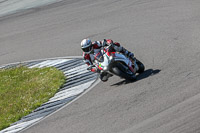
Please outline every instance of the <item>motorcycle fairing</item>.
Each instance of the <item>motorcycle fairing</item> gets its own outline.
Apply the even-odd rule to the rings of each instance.
[[[117,61],[121,61],[125,63],[126,63],[126,64],[133,73],[134,73],[134,70],[132,66],[132,62],[124,55],[119,53],[115,53],[115,55],[114,60]]]
[[[125,56],[122,54],[115,52],[109,52],[109,50],[107,49],[103,49],[105,50],[98,51],[100,52],[96,54],[95,57],[95,58],[97,61],[96,63],[99,69],[102,70],[107,70],[107,71],[109,70],[109,66],[112,61],[116,62],[117,61],[123,62],[128,66],[130,70],[134,73],[134,70],[132,66],[132,62]]]

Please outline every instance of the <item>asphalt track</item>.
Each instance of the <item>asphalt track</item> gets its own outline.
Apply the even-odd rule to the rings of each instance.
[[[0,64],[29,60],[62,56],[77,56],[81,55],[80,42],[84,37],[89,37],[93,40],[100,40],[104,38],[110,38],[121,43],[126,48],[134,52],[137,58],[144,62],[147,70],[139,76],[137,82],[129,82],[117,77],[110,78],[108,82],[104,83],[101,82],[90,91],[68,106],[23,132],[28,133],[106,133],[200,133],[200,83],[199,79],[200,75],[200,1],[198,0],[95,0],[66,0],[52,5],[34,9],[8,17],[0,19]]]

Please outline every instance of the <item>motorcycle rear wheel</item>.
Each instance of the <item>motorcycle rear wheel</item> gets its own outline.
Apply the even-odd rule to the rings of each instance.
[[[137,64],[139,68],[137,72],[138,73],[140,74],[144,72],[145,68],[144,64],[140,61],[137,59],[136,60],[136,64]]]

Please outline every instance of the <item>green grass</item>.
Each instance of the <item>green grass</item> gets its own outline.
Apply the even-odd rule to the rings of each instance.
[[[42,104],[43,103],[47,102],[49,98],[51,98],[64,83],[65,81],[65,77],[63,73],[55,68],[51,67],[41,68],[33,68],[31,69],[26,67],[20,66],[19,67],[8,69],[0,69],[0,130],[1,130],[7,127],[11,124],[17,121],[22,117],[27,115]]]

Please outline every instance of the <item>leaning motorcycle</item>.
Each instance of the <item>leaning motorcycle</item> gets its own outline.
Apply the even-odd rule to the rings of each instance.
[[[137,59],[133,60],[132,60],[128,58],[124,55],[120,53],[116,52],[112,52],[110,49],[110,46],[106,46],[108,47],[103,47],[103,49],[95,55],[95,67],[97,67],[101,72],[101,73],[105,72],[116,75],[122,78],[129,80],[136,80],[136,73],[140,73],[144,72],[145,67],[143,63]]]

